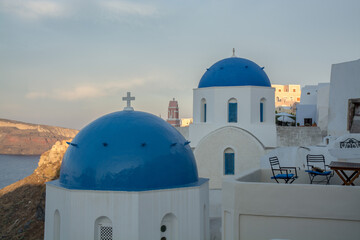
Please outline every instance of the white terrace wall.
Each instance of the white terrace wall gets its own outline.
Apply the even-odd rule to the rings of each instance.
[[[360,209],[357,202],[360,198],[360,186],[353,186],[305,184],[286,184],[280,184],[265,182],[255,181],[261,179],[262,172],[258,170],[241,177],[237,176],[232,179],[224,179],[222,191],[223,191],[223,240],[246,240],[269,239],[313,240],[324,239],[330,240],[347,239],[358,239],[360,235]]]
[[[316,145],[322,142],[322,136],[321,129],[318,127],[293,127],[281,126],[277,126],[277,145],[278,147],[287,146],[305,146]]]

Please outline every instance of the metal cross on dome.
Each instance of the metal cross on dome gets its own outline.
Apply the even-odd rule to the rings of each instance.
[[[122,98],[123,101],[127,101],[127,106],[123,109],[126,111],[132,111],[134,110],[132,106],[131,108],[131,101],[136,99],[134,98],[136,97],[131,97],[131,92],[127,92],[127,96]]]

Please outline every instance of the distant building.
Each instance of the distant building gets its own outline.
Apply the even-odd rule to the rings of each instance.
[[[297,123],[301,126],[311,126],[314,124],[318,125],[322,130],[326,130],[328,114],[329,92],[330,83],[320,83],[317,85],[307,85],[302,88],[301,102],[297,106],[296,114],[297,118],[296,119]]]
[[[181,127],[186,127],[193,123],[193,118],[181,118]]]
[[[294,103],[299,103],[300,101],[301,94],[300,85],[282,85],[272,84],[272,87],[275,88],[275,107],[284,106],[289,107],[293,107]]]
[[[318,121],[316,117],[317,113],[317,97],[318,85],[307,85],[302,88],[301,102],[298,104],[297,109],[297,123],[301,126],[311,126]]]
[[[275,108],[276,113],[280,113],[283,112],[291,114],[295,114],[296,112],[296,108],[285,106],[279,106]],[[295,107],[295,104],[294,105]]]
[[[178,102],[177,102],[174,97],[173,100],[169,101],[168,113],[168,117],[167,122],[173,126],[176,127],[180,127],[180,123],[179,112]]]

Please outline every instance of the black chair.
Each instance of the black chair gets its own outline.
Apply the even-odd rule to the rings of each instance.
[[[269,160],[273,176],[272,175],[271,179],[275,179],[278,184],[280,182],[277,180],[283,180],[285,184],[289,183],[290,184],[295,181],[298,177],[296,167],[281,167],[279,161],[277,157],[276,156],[274,157],[270,157]]]
[[[304,171],[309,174],[310,181],[311,185],[313,183],[317,183],[326,182],[326,184],[329,184],[330,179],[334,175],[333,171],[329,170],[328,169],[329,166],[325,164],[325,160],[324,155],[313,155],[309,154],[306,156],[307,160],[307,166],[308,170]],[[320,180],[314,180],[315,177],[322,179]]]

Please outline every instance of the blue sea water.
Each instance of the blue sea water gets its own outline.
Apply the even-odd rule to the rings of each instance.
[[[34,156],[12,155],[0,155],[0,189],[1,189],[19,180],[20,180],[29,175],[36,169],[40,156]]]

